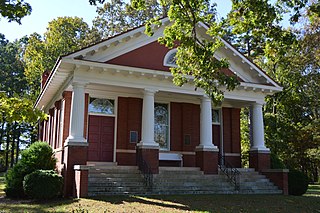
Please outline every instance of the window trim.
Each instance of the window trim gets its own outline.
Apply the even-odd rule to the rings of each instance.
[[[221,113],[221,109],[219,108],[212,108],[212,113],[211,117],[212,115],[211,121],[212,119],[212,124],[215,125],[221,125],[221,120],[222,118]],[[218,111],[218,118],[219,122],[214,122],[213,119],[213,111]]]
[[[106,116],[112,117],[116,117],[116,99],[114,98],[107,98],[109,97],[101,98],[102,97],[89,96],[88,101],[88,115]],[[89,110],[90,104],[90,100],[91,98],[100,99],[112,100],[113,102],[113,114],[109,114],[96,112],[90,112]]]
[[[177,66],[176,64],[168,63],[167,62],[169,58],[172,54],[176,54],[177,50],[175,47],[174,49],[172,49],[169,51],[167,53],[164,58],[163,65],[169,67],[177,67]]]

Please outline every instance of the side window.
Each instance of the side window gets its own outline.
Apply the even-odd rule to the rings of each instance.
[[[108,115],[114,115],[114,100],[108,99],[90,98],[89,105],[89,110],[88,108],[89,113],[105,114]]]
[[[221,122],[220,120],[221,118],[220,114],[220,110],[218,109],[212,109],[212,124],[220,125],[220,121]]]

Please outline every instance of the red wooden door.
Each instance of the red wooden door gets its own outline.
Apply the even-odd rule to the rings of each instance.
[[[111,162],[113,161],[114,141],[114,117],[113,117],[90,115],[89,117],[88,140],[89,144],[88,151],[88,160],[91,161],[96,161]]]

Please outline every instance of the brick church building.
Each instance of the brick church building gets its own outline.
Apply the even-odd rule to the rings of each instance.
[[[250,165],[255,171],[266,174],[285,194],[286,172],[270,170],[270,151],[265,145],[264,135],[263,106],[266,97],[283,89],[262,70],[223,39],[224,46],[214,55],[217,59],[225,58],[229,59],[230,68],[223,71],[228,75],[236,75],[241,83],[232,91],[225,90],[225,98],[221,106],[213,106],[210,100],[201,89],[195,90],[191,76],[188,83],[180,87],[174,85],[169,68],[175,65],[174,58],[177,49],[169,49],[157,42],[158,37],[162,35],[164,27],[170,22],[166,19],[162,19],[163,25],[155,30],[154,36],[149,37],[144,34],[144,27],[139,27],[107,39],[88,47],[59,58],[51,72],[45,72],[42,81],[42,89],[35,106],[49,114],[49,118],[40,124],[39,139],[48,142],[54,150],[57,161],[57,169],[64,177],[65,183],[64,192],[66,196],[74,195],[80,197],[88,195],[88,174],[92,165],[111,162],[113,166],[140,166],[137,159],[142,159],[148,166],[151,174],[158,174],[162,167],[182,168],[197,167],[205,175],[219,174],[220,156],[236,168],[241,168],[240,121],[240,110],[244,107],[250,107],[250,125],[251,132]],[[200,23],[197,30],[204,38],[211,39],[205,34],[208,26]]]

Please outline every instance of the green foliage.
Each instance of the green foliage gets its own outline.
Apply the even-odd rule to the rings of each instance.
[[[290,170],[289,174],[288,175],[288,180],[289,194],[291,195],[295,195],[299,196],[304,194],[307,191],[308,187],[308,179],[306,175],[302,172],[297,170]]]
[[[29,174],[24,177],[23,186],[24,191],[27,196],[34,199],[49,199],[56,198],[62,195],[63,184],[63,180],[62,176],[58,175],[55,171],[51,170],[37,170]]]
[[[249,167],[249,157],[250,143],[250,139],[249,120],[249,108],[243,108],[242,107],[240,116],[240,120],[241,146],[241,155],[242,167],[247,168]]]
[[[48,23],[47,30],[42,38],[38,33],[32,34],[29,38],[24,54],[25,68],[25,74],[31,90],[32,98],[35,99],[40,90],[40,82],[42,73],[47,70],[51,70],[59,57],[61,56],[82,48],[94,42],[100,41],[100,36],[96,30],[89,28],[88,24],[84,22],[82,18],[74,17],[59,17]]]
[[[21,159],[13,168],[9,170],[6,176],[6,185],[5,192],[8,197],[22,197],[25,195],[23,191],[23,180],[26,175],[40,169],[51,170],[55,169],[56,160],[53,156],[53,152],[51,147],[47,143],[43,142],[34,142],[28,149],[24,150],[21,154]]]
[[[7,95],[3,93],[1,94],[0,95],[0,122],[6,122],[13,123],[11,122],[24,123],[28,123],[34,125],[39,119],[41,120],[45,118],[46,116],[43,112],[37,109],[33,108],[33,102],[30,100],[26,98],[10,97],[12,98],[5,96]]]
[[[285,169],[286,167],[282,161],[280,160],[278,156],[273,153],[272,152],[270,158],[271,162],[271,169]]]
[[[149,19],[159,16],[163,16],[165,12],[155,0],[146,1],[145,10],[141,11],[136,10],[123,0],[112,0],[109,2],[107,2],[100,7],[97,7],[98,16],[93,20],[93,24],[96,29],[102,34],[103,38],[106,38],[125,31],[132,28],[140,26],[145,23]]]
[[[14,167],[8,170],[6,175],[5,178],[5,192],[7,197],[17,198],[22,197],[24,197],[23,184],[23,180],[25,173],[24,169],[22,164],[17,163]]]
[[[14,21],[20,24],[21,24],[21,18],[22,18],[27,15],[30,15],[32,9],[29,3],[24,2],[24,0],[4,0],[0,1],[0,15],[3,17],[7,18],[9,21],[9,22]]]

